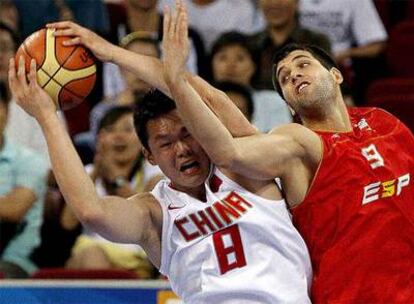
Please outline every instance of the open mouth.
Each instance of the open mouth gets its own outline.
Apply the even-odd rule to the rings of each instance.
[[[187,163],[180,166],[180,172],[187,173],[185,174],[190,174],[197,170],[200,166],[199,162],[195,161],[193,161],[188,163]]]
[[[296,90],[298,94],[300,94],[304,88],[305,88],[310,85],[309,84],[308,82],[303,82],[298,86],[297,86]]]
[[[113,148],[114,151],[119,153],[123,152],[127,149],[127,145],[114,145]]]

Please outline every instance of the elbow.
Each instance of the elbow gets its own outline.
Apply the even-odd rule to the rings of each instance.
[[[75,211],[76,216],[83,225],[91,228],[99,226],[101,222],[102,222],[104,217],[104,213],[101,209],[97,208],[86,208],[84,209]]]
[[[238,153],[236,149],[227,149],[223,151],[217,151],[220,152],[214,155],[210,156],[212,162],[217,166],[224,169],[228,169],[231,170],[238,162]]]

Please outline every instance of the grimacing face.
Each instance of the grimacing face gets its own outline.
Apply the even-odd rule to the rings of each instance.
[[[144,154],[151,164],[159,166],[161,170],[171,181],[174,188],[180,191],[189,192],[193,189],[202,187],[209,174],[210,160],[198,142],[192,137],[183,124],[181,119],[178,114],[177,110],[174,110],[169,113],[148,121],[147,126],[149,150],[144,150]]]
[[[310,110],[316,106],[325,106],[327,100],[335,98],[335,94],[341,93],[339,86],[343,79],[341,73],[335,68],[328,70],[309,52],[302,50],[295,50],[278,63],[276,70],[276,78],[280,85],[285,99],[290,106],[298,113],[303,113],[303,110]]]

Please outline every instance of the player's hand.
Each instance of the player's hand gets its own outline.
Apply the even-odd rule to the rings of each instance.
[[[176,80],[185,73],[185,67],[189,52],[188,25],[188,15],[185,6],[181,0],[176,0],[176,13],[173,15],[167,7],[164,10],[164,25],[162,48],[163,48],[164,76],[167,83],[171,83]]]
[[[62,44],[69,46],[77,45],[82,44],[92,52],[95,56],[95,57],[104,62],[108,61],[112,61],[113,57],[113,49],[115,46],[92,31],[77,24],[71,21],[61,21],[63,22],[50,23],[45,26],[48,28],[53,28],[56,30],[54,34],[56,36],[68,36],[73,37]]]
[[[25,61],[24,57],[20,57],[17,72],[16,74],[15,62],[13,58],[9,60],[9,69],[8,74],[9,86],[14,97],[18,105],[26,111],[30,115],[34,117],[39,121],[54,113],[56,113],[57,107],[51,97],[38,85],[36,77],[36,61],[32,58],[30,65],[30,71],[28,75],[26,75],[25,66]]]

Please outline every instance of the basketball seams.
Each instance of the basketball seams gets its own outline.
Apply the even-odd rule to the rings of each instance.
[[[86,94],[86,96],[81,96],[71,90],[72,89],[66,88],[72,83],[81,80],[86,79],[92,77],[96,77],[96,74],[93,74],[85,77],[74,79],[65,84],[65,86],[62,86],[59,82],[55,81],[57,83],[63,88],[69,92],[77,97],[84,99],[87,95],[91,92],[93,88],[90,89],[88,94]]]

